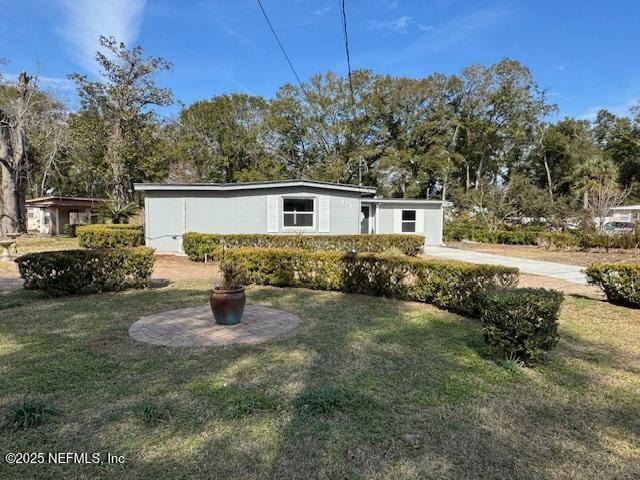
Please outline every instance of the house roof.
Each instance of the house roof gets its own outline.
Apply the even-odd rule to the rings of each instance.
[[[49,207],[53,206],[62,207],[90,207],[95,205],[104,201],[104,199],[88,197],[74,197],[52,196],[47,196],[30,199],[25,201],[26,206],[35,207]]]
[[[387,203],[414,204],[422,204],[441,205],[446,202],[439,200],[413,199],[396,198],[372,198],[368,199],[363,199],[362,202],[367,203],[378,203],[383,204]]]
[[[372,195],[376,193],[376,188],[369,186],[362,186],[320,181],[312,180],[284,180],[280,181],[268,181],[258,182],[236,183],[169,183],[164,184],[156,183],[135,183],[133,188],[137,191],[229,191],[248,190],[272,188],[293,187],[309,187],[345,191],[358,192],[364,195]]]

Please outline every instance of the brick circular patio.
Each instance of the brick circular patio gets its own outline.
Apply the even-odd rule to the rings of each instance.
[[[195,307],[169,311],[141,318],[129,327],[130,336],[137,341],[155,345],[161,345],[175,347],[198,347],[221,346],[236,344],[253,344],[267,341],[286,334],[294,330],[300,322],[299,317],[288,312],[257,305],[246,305],[241,323],[231,326],[216,325],[210,307]]]

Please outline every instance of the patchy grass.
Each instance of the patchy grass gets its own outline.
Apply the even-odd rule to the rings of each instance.
[[[79,248],[77,238],[72,238],[64,236],[53,236],[30,234],[17,237],[17,254],[12,246],[9,252],[14,256],[34,252],[60,250],[66,250]],[[18,276],[16,264],[12,262],[0,262],[0,277],[7,276]]]
[[[592,263],[596,262],[615,263],[640,263],[640,252],[633,250],[611,250],[608,252],[601,250],[580,251],[576,250],[554,250],[536,246],[522,245],[482,244],[460,242],[451,242],[446,246],[479,252],[510,256],[520,258],[540,260],[580,266],[588,266]]]
[[[0,452],[106,452],[126,456],[126,465],[8,465],[0,460],[0,478],[236,478],[240,479],[305,478],[437,479],[446,478],[638,478],[640,474],[640,312],[589,299],[570,297],[563,308],[560,344],[545,363],[533,369],[497,364],[485,358],[479,323],[421,304],[365,296],[301,290],[256,288],[248,290],[249,301],[297,313],[304,320],[294,335],[269,343],[221,348],[167,348],[135,343],[128,335],[128,326],[141,315],[206,303],[206,282],[178,282],[164,288],[78,297],[18,301],[0,312],[0,412],[5,416],[26,394],[43,396],[65,413],[33,429],[2,431]]]

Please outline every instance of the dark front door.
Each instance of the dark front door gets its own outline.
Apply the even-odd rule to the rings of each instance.
[[[361,206],[361,233],[364,234],[369,234],[370,232],[370,206],[366,205],[368,206]]]

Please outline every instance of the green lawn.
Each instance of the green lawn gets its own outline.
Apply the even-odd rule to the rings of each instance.
[[[568,298],[562,314],[561,342],[548,361],[534,369],[508,370],[485,358],[479,323],[421,304],[355,295],[275,288],[251,288],[248,301],[288,310],[301,316],[303,324],[292,336],[266,344],[215,349],[175,349],[137,344],[129,338],[127,329],[140,315],[206,303],[206,283],[180,283],[157,289],[48,300],[28,292],[17,292],[0,303],[0,409],[3,413],[27,393],[40,393],[64,412],[49,423],[33,429],[0,431],[0,452],[107,452],[126,456],[125,466],[63,465],[9,466],[0,459],[0,478],[218,478],[222,479],[337,478],[414,479],[439,478],[639,478],[640,472],[640,312],[585,298]]]

